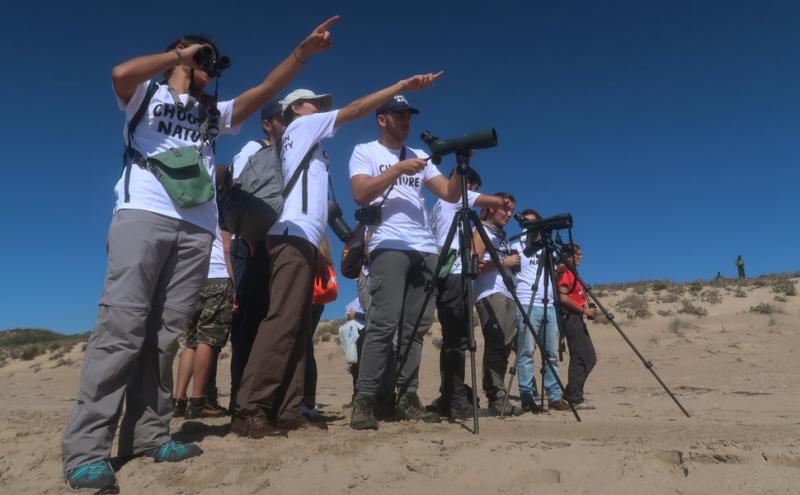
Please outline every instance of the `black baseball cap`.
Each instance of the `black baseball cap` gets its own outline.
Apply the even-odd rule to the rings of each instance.
[[[406,98],[402,94],[398,94],[382,105],[376,110],[376,116],[385,113],[408,110],[413,114],[420,114],[419,110],[410,106]]]
[[[282,112],[282,108],[280,103],[276,100],[271,100],[262,107],[261,112],[261,120],[270,120],[275,117],[280,116]]]

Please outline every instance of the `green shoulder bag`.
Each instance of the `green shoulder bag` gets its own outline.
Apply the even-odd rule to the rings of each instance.
[[[173,148],[146,158],[146,163],[175,204],[182,208],[189,208],[206,203],[214,198],[214,187],[212,179],[205,166],[202,157],[196,147],[191,146]]]

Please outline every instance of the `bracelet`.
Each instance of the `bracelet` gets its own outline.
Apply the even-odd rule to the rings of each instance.
[[[182,63],[182,55],[180,51],[177,48],[172,51],[176,54],[177,58],[177,65],[181,65]]]
[[[307,62],[303,60],[297,55],[296,50],[292,52],[295,58],[299,63],[304,65]]]

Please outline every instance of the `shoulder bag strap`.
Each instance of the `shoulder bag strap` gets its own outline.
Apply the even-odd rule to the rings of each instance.
[[[282,195],[285,200],[294,187],[302,174],[303,176],[303,202],[302,209],[303,213],[307,213],[307,173],[311,158],[318,146],[318,144],[314,144],[308,151],[300,164],[294,172],[284,189]]]
[[[132,162],[137,155],[142,156],[133,146],[133,141],[134,131],[145,114],[152,98],[158,88],[158,84],[151,80],[149,84],[141,104],[127,125],[127,139],[125,143],[125,149],[123,153],[124,191],[124,202],[130,202],[129,184]]]

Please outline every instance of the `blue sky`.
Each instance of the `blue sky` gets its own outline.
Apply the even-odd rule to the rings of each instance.
[[[584,246],[583,276],[592,283],[657,278],[685,280],[735,274],[734,258],[742,253],[750,274],[797,270],[798,222],[797,186],[800,181],[800,69],[799,3],[790,1],[440,2],[349,2],[337,9],[329,2],[197,2],[191,4],[87,2],[14,3],[3,7],[0,29],[5,58],[2,86],[5,107],[2,139],[7,180],[0,215],[6,234],[1,251],[5,266],[0,303],[0,329],[26,325],[74,333],[92,329],[106,264],[104,245],[114,200],[113,186],[119,174],[123,118],[116,106],[110,83],[111,67],[129,58],[159,51],[180,33],[210,33],[234,63],[222,81],[222,95],[228,99],[260,81],[315,25],[334,13],[343,17],[333,30],[335,49],[312,60],[286,91],[300,86],[334,94],[336,107],[415,73],[446,70],[433,89],[407,96],[422,112],[415,122],[411,146],[421,145],[416,135],[425,128],[445,138],[488,126],[498,129],[499,146],[477,154],[472,164],[484,176],[484,192],[510,191],[522,207],[534,207],[546,215],[569,211],[574,215],[576,240]],[[355,206],[349,194],[347,163],[354,144],[376,138],[374,118],[342,128],[327,144],[337,196],[349,221]],[[239,136],[220,140],[217,161],[228,162],[248,139],[259,134],[257,121],[250,119]],[[326,318],[338,318],[355,292],[351,281],[343,281],[341,298],[326,309]],[[446,174],[454,164],[449,156],[440,167]]]

